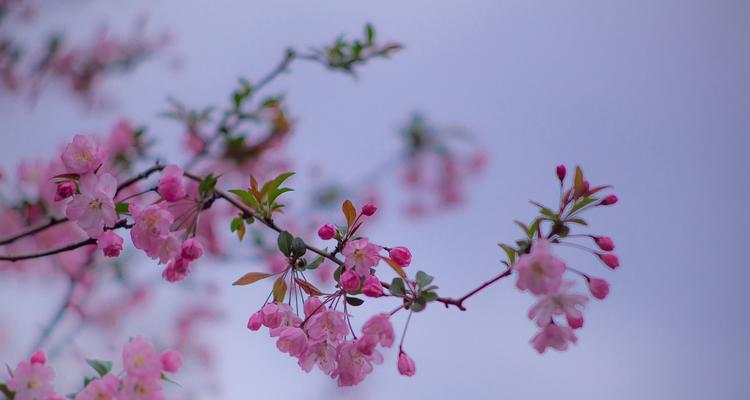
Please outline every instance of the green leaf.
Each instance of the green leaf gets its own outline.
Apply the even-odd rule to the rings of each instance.
[[[212,174],[209,174],[202,180],[199,186],[199,191],[202,195],[206,195],[213,192],[218,181],[218,177],[216,177]]]
[[[0,392],[2,392],[8,399],[13,400],[15,397],[15,393],[8,388],[6,384],[0,384]]]
[[[418,271],[416,274],[416,278],[418,286],[420,289],[426,287],[433,281],[434,277],[429,275],[422,271]]]
[[[269,203],[273,203],[281,194],[294,191],[294,189],[288,188],[283,188],[279,189],[273,190],[269,196]]]
[[[346,296],[346,302],[351,305],[354,306],[359,306],[363,304],[364,302],[365,301],[359,298]]]
[[[291,244],[291,252],[294,257],[301,257],[306,253],[307,249],[305,243],[301,238],[297,237],[295,238],[294,238]]]
[[[498,244],[498,246],[502,248],[505,252],[510,263],[511,264],[515,263],[516,254],[516,250],[510,246],[502,243]]]
[[[232,285],[238,286],[242,286],[250,284],[266,278],[272,275],[271,274],[255,272],[251,272],[244,275],[240,278],[235,281]]]
[[[586,206],[597,200],[596,198],[590,197],[584,197],[574,204],[569,214],[570,215],[574,214],[576,212]]]
[[[87,359],[86,362],[98,373],[101,378],[111,371],[112,367],[112,362],[93,359]]]
[[[340,277],[344,270],[344,266],[339,266],[334,272],[334,279],[337,283],[338,282],[340,281]]]
[[[525,224],[524,223],[517,220],[513,222],[520,227],[524,232],[524,233],[528,235],[529,231],[529,227]]]
[[[305,268],[308,270],[312,270],[316,269],[322,264],[325,259],[323,256],[318,256],[311,262],[307,264]]]
[[[404,281],[400,278],[394,278],[391,283],[389,287],[389,290],[391,294],[395,296],[402,297],[405,295],[406,291],[405,284],[404,286]]]
[[[235,190],[229,190],[229,192],[234,194],[238,196],[245,204],[251,207],[256,210],[260,209],[256,200],[249,192],[243,190],[239,190],[233,189]]]
[[[279,235],[277,240],[278,248],[283,254],[288,256],[291,255],[292,250],[292,244],[294,237],[287,231],[282,231]]]
[[[129,203],[125,202],[120,202],[116,204],[116,213],[119,214],[127,214],[129,211]]]
[[[419,312],[423,311],[426,307],[427,302],[424,298],[420,297],[414,300],[410,307],[410,310],[414,312]]]
[[[436,300],[438,297],[437,293],[436,293],[432,291],[424,291],[420,293],[420,297],[424,299],[426,302],[430,302]]]
[[[374,42],[375,33],[374,29],[372,25],[368,23],[365,29],[366,33],[366,37],[368,45],[372,45]]]
[[[585,226],[587,226],[588,225],[586,221],[581,218],[570,218],[565,221],[567,222],[579,224]]]

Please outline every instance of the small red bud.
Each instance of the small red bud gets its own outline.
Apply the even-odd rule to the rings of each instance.
[[[616,269],[619,265],[619,260],[617,256],[613,254],[609,253],[597,253],[597,255],[603,263],[612,269]]]
[[[372,216],[377,211],[377,207],[373,204],[372,203],[368,203],[363,206],[362,210],[362,214],[366,216]]]
[[[610,251],[614,250],[615,246],[614,242],[613,241],[610,237],[604,236],[596,236],[595,235],[594,240],[600,249],[606,251]]]
[[[606,206],[615,204],[618,202],[618,198],[616,195],[612,194],[613,195],[609,195],[602,200],[600,204],[601,205]]]
[[[566,175],[566,168],[564,164],[561,164],[556,167],[556,172],[558,179],[562,182],[564,179]]]

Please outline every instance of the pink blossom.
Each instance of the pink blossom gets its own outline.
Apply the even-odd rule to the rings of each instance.
[[[182,280],[186,278],[190,271],[190,262],[186,259],[180,256],[173,259],[168,265],[162,273],[162,277],[167,281],[171,283],[177,282]]]
[[[160,264],[164,264],[180,253],[180,245],[179,240],[175,234],[170,234],[161,238],[153,243],[152,247],[146,250],[146,254],[153,259],[158,259]],[[180,265],[187,273],[186,269],[189,262],[188,260],[184,259],[185,263]]]
[[[162,172],[161,178],[159,182],[158,191],[162,198],[170,202],[174,202],[183,199],[187,194],[186,188],[183,179],[183,171],[178,165],[167,165]]]
[[[97,241],[98,246],[106,257],[118,257],[123,249],[124,239],[118,235],[113,231],[107,231],[100,235]]]
[[[613,254],[609,253],[597,253],[597,255],[603,263],[612,269],[616,269],[619,265],[619,260],[617,256]]]
[[[399,266],[404,267],[409,266],[411,262],[412,256],[408,248],[401,246],[392,248],[389,252],[389,255],[392,260],[396,262]]]
[[[306,324],[307,332],[312,341],[328,341],[329,343],[336,344],[348,334],[347,326],[343,312],[332,310],[326,310],[312,316]]]
[[[325,224],[319,228],[318,232],[317,232],[319,237],[323,240],[329,240],[335,237],[336,234],[336,230],[334,226],[330,224]]]
[[[263,325],[271,329],[279,327],[281,323],[282,319],[282,315],[280,311],[279,305],[276,303],[269,303],[264,306],[261,310],[261,314]]]
[[[368,240],[364,238],[347,242],[342,251],[342,253],[345,257],[345,266],[349,269],[353,269],[361,276],[365,276],[369,274],[369,269],[377,265],[379,261],[379,254],[381,247],[368,242]]]
[[[141,336],[137,336],[124,346],[122,354],[125,371],[130,375],[147,379],[159,379],[162,366],[160,357],[152,343]]]
[[[342,273],[340,277],[340,282],[342,289],[350,293],[355,292],[359,289],[360,285],[360,277],[356,273],[351,270],[347,270]]]
[[[113,199],[117,189],[117,181],[111,174],[103,174],[100,178],[93,174],[85,175],[80,178],[80,194],[73,197],[73,199],[68,205],[66,209],[66,215],[70,220],[75,221],[91,238],[98,238],[106,226],[113,226],[117,219],[117,215]]]
[[[68,144],[62,154],[61,158],[63,163],[69,172],[82,175],[93,172],[102,165],[107,156],[106,150],[98,144],[96,140],[92,137],[78,134],[74,136],[72,143]]]
[[[549,243],[545,240],[539,239],[533,245],[530,253],[522,255],[514,266],[515,269],[518,273],[517,287],[521,290],[529,290],[534,294],[539,295],[555,293],[560,286],[562,281],[562,276],[566,269],[566,265],[550,251]]]
[[[8,389],[15,391],[15,400],[46,400],[47,398],[55,395],[54,389],[51,381],[55,375],[54,370],[50,367],[40,363],[33,363],[30,361],[22,361],[13,372],[12,376],[6,383]]]
[[[134,129],[129,121],[122,119],[115,124],[110,133],[107,143],[111,153],[117,155],[124,154],[135,145]]]
[[[76,187],[75,183],[68,181],[59,184],[56,188],[55,196],[53,201],[60,201],[64,199],[68,198],[74,195],[76,191]]]
[[[298,364],[304,371],[309,372],[311,371],[313,366],[317,364],[320,369],[327,374],[331,374],[336,367],[336,361],[337,353],[336,348],[326,342],[318,342],[320,343],[311,344],[303,355],[299,359]]]
[[[373,316],[363,325],[362,330],[363,334],[374,336],[383,347],[390,347],[394,343],[395,337],[393,327],[389,319],[389,315],[385,313],[381,313]]]
[[[379,279],[374,275],[369,275],[365,280],[362,290],[365,295],[369,297],[379,297],[383,295],[383,287]]]
[[[170,349],[169,349],[162,352],[160,357],[162,369],[167,372],[173,373],[178,371],[182,365],[182,356],[180,352]]]
[[[602,300],[608,296],[609,290],[609,284],[606,280],[599,278],[589,278],[588,283],[589,289],[593,297],[597,299]]]
[[[284,353],[289,353],[291,356],[298,357],[302,356],[307,349],[308,345],[307,337],[302,329],[294,327],[287,327],[281,333],[277,341],[277,348]]]
[[[318,297],[310,296],[304,303],[303,307],[305,316],[308,318],[314,314],[323,312],[325,309],[323,306],[323,304]]]
[[[261,312],[259,311],[254,313],[253,313],[249,319],[247,324],[247,328],[252,331],[256,331],[259,330],[263,323],[262,318]]]
[[[30,360],[31,364],[39,364],[43,365],[46,364],[47,359],[46,355],[43,350],[37,350],[31,355]]]
[[[405,352],[401,351],[399,355],[397,364],[398,370],[401,375],[408,376],[412,376],[416,373],[416,368],[415,363],[412,358],[408,356]]]
[[[368,203],[363,206],[362,210],[362,214],[366,216],[370,216],[374,215],[377,210],[377,208],[374,204],[370,203]]]
[[[80,392],[75,396],[75,400],[112,400],[116,399],[118,388],[120,383],[117,377],[112,374],[107,374],[103,377],[92,381]]]
[[[383,360],[382,356],[378,351],[374,350],[369,355],[360,351],[360,347],[357,342],[348,341],[340,344],[338,348],[337,367],[332,374],[332,377],[338,378],[338,386],[352,386],[361,382],[373,369],[373,364],[380,364]]]
[[[271,337],[276,337],[280,335],[286,328],[291,327],[300,327],[302,320],[298,317],[289,304],[282,303],[278,305],[278,314],[280,321],[279,326],[275,328],[271,328],[269,333]]]
[[[203,246],[199,240],[195,238],[189,238],[182,243],[181,252],[182,257],[190,261],[196,260],[204,254],[204,250]]]
[[[528,315],[530,319],[535,320],[539,327],[544,327],[552,322],[552,317],[556,315],[565,315],[568,320],[573,320],[575,324],[579,323],[582,324],[582,315],[581,310],[588,301],[588,297],[584,295],[571,293],[567,292],[574,286],[574,281],[565,281],[554,294],[541,296],[538,301],[529,311]]]
[[[604,236],[596,236],[594,237],[593,237],[598,247],[602,250],[606,251],[610,251],[614,250],[615,246],[613,241],[610,237]]]
[[[142,209],[138,208],[133,202],[128,209],[134,218],[135,224],[131,230],[131,237],[135,247],[142,250],[146,250],[153,247],[154,242],[168,235],[174,219],[173,215],[161,205],[152,205]]]
[[[161,383],[158,376],[156,377],[144,377],[132,375],[127,375],[123,381],[122,390],[117,400],[163,400],[164,398],[162,391]]]
[[[560,326],[553,324],[551,324],[544,327],[531,341],[532,345],[540,354],[544,353],[547,347],[551,347],[560,351],[565,351],[568,347],[568,343],[577,343],[577,338],[572,329],[568,327]]]

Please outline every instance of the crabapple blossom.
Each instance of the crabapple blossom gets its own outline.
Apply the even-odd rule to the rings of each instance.
[[[574,285],[575,281],[565,281],[555,293],[541,296],[535,305],[529,311],[528,315],[530,319],[535,320],[539,327],[544,327],[552,322],[552,318],[556,315],[565,315],[569,322],[572,320],[576,323],[582,323],[582,315],[581,310],[589,300],[587,296],[568,292]]]
[[[114,225],[117,219],[117,215],[113,199],[117,189],[117,181],[112,175],[104,173],[101,177],[94,174],[83,175],[80,179],[80,194],[73,197],[72,201],[68,205],[66,209],[66,215],[70,220],[75,221],[91,238],[98,238],[102,233],[105,227]]]
[[[402,351],[399,355],[397,363],[398,371],[401,375],[412,377],[416,372],[416,368],[415,363],[412,358]]]
[[[597,253],[597,255],[605,265],[612,269],[616,269],[619,265],[619,260],[617,256],[613,254],[609,253]]]
[[[315,314],[320,313],[324,311],[323,304],[318,297],[310,296],[304,303],[303,308],[305,316],[309,318]]]
[[[96,379],[92,381],[80,392],[75,396],[74,400],[114,400],[117,398],[120,382],[116,376],[110,373],[109,373],[99,379]]]
[[[269,303],[264,306],[260,311],[262,319],[263,325],[267,327],[272,329],[277,328],[281,325],[283,315],[282,314],[279,305],[275,303]]]
[[[335,237],[336,234],[336,230],[334,226],[330,224],[325,224],[319,228],[318,232],[317,232],[319,237],[323,240],[329,240]]]
[[[182,243],[181,250],[181,256],[187,260],[194,261],[200,258],[204,254],[204,250],[203,246],[199,240],[195,238],[189,238]]]
[[[614,242],[613,241],[610,237],[604,236],[596,236],[595,235],[594,240],[599,248],[602,250],[606,251],[610,251],[614,250],[615,246]]]
[[[363,334],[376,338],[379,344],[385,347],[390,347],[393,345],[395,338],[395,334],[388,314],[383,313],[377,314],[372,317],[363,325],[362,330]]]
[[[342,273],[340,279],[341,288],[350,293],[355,292],[360,288],[360,278],[355,272],[351,270],[347,270]]]
[[[308,345],[307,337],[302,329],[294,327],[287,327],[281,332],[277,341],[277,348],[284,353],[289,353],[291,356],[298,357],[302,356],[307,349]]]
[[[56,189],[54,200],[56,201],[60,201],[73,196],[76,191],[76,186],[74,182],[67,181],[59,184]]]
[[[162,368],[160,357],[152,343],[140,336],[134,338],[123,347],[122,355],[125,371],[131,376],[147,379],[158,379]]]
[[[183,360],[181,353],[171,349],[169,349],[162,352],[160,357],[162,369],[167,372],[173,373],[178,371],[182,365]]]
[[[411,252],[406,247],[398,246],[390,249],[389,254],[390,258],[397,263],[400,267],[406,267],[410,265],[412,258]]]
[[[363,294],[369,297],[379,297],[383,295],[383,287],[379,279],[374,275],[370,275],[365,279],[364,284],[362,290]]]
[[[609,290],[609,284],[606,280],[599,278],[589,278],[588,283],[589,289],[593,297],[597,299],[602,300],[608,296]]]
[[[260,311],[257,312],[252,314],[249,319],[247,324],[247,328],[252,331],[256,331],[260,329],[263,324],[262,317],[262,315]]]
[[[567,350],[569,342],[574,344],[577,342],[577,338],[571,328],[563,326],[559,326],[554,324],[549,324],[542,329],[531,341],[534,348],[541,354],[545,352],[546,348],[551,347],[557,350],[562,351]]]
[[[522,255],[514,266],[515,270],[519,273],[516,285],[520,290],[528,290],[537,295],[541,295],[554,293],[560,286],[562,282],[562,276],[566,269],[565,264],[550,251],[550,244],[546,240],[540,239],[533,244],[530,253]]]
[[[326,310],[310,317],[305,329],[311,340],[316,342],[325,340],[331,343],[337,343],[347,335],[348,331],[345,319],[343,313],[333,310]]]
[[[315,343],[310,345],[304,354],[300,356],[298,364],[305,372],[310,372],[314,365],[318,365],[320,370],[327,374],[331,374],[336,367],[337,349],[326,341]]]
[[[186,187],[183,178],[183,169],[176,165],[169,165],[164,168],[159,184],[158,189],[159,194],[168,202],[175,202],[186,197],[187,193]]]
[[[145,377],[133,375],[127,375],[122,382],[122,389],[118,398],[118,400],[164,400],[161,383],[158,376],[156,377]]]
[[[98,246],[106,257],[119,257],[123,249],[124,239],[118,235],[113,231],[107,231],[100,235],[97,241]]]
[[[363,276],[369,274],[369,269],[377,265],[379,261],[379,253],[382,247],[369,242],[367,239],[363,238],[347,242],[342,251],[342,253],[345,257],[345,264],[348,269],[353,269],[358,275]]]
[[[332,377],[337,378],[339,386],[352,386],[361,382],[369,373],[373,371],[373,364],[381,364],[383,361],[383,357],[377,350],[373,350],[370,354],[363,353],[360,349],[357,341],[348,341],[339,345],[337,357],[337,368],[332,372]]]
[[[39,364],[43,365],[46,364],[47,360],[46,354],[42,350],[38,350],[34,352],[30,358],[30,362],[33,364]]]
[[[172,260],[164,270],[162,274],[163,278],[167,281],[172,283],[180,281],[186,278],[190,271],[190,261],[181,256],[177,256]]]
[[[63,163],[69,172],[81,175],[87,174],[93,172],[102,165],[107,156],[106,149],[97,142],[93,137],[79,134],[74,136],[73,140],[64,150],[61,157]]]
[[[21,361],[12,374],[12,376],[6,383],[7,388],[15,392],[15,399],[20,400],[44,400],[55,395],[54,387],[51,382],[55,375],[54,370],[43,363],[29,361]]]

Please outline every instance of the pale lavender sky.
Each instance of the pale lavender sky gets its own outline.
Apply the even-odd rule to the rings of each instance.
[[[179,72],[166,67],[167,60],[154,62],[107,86],[119,103],[116,112],[88,114],[64,95],[50,93],[34,109],[23,103],[0,99],[0,156],[6,169],[24,155],[50,154],[76,131],[104,131],[120,113],[147,124],[168,144],[180,135],[173,125],[155,117],[169,94],[195,105],[222,102],[238,76],[256,77],[275,65],[285,46],[321,45],[341,33],[358,33],[367,20],[377,25],[380,37],[404,42],[407,50],[390,60],[367,65],[357,82],[313,65],[298,65],[273,87],[286,93],[300,124],[291,147],[302,162],[325,162],[331,171],[338,165],[355,166],[333,174],[346,181],[389,155],[397,146],[395,131],[411,110],[420,109],[439,123],[462,124],[476,133],[493,157],[487,174],[475,184],[468,207],[416,224],[392,213],[371,234],[412,247],[416,262],[434,272],[444,294],[459,294],[497,271],[498,243],[518,236],[512,221],[533,216],[528,198],[550,203],[556,195],[552,168],[559,162],[582,164],[592,180],[612,183],[622,202],[615,208],[590,215],[593,227],[615,238],[623,267],[611,274],[586,257],[565,254],[574,264],[612,280],[611,297],[590,305],[578,346],[568,352],[537,355],[527,343],[535,328],[524,316],[533,299],[504,282],[473,299],[466,314],[434,307],[414,320],[406,346],[418,365],[418,374],[410,380],[397,376],[393,351],[360,389],[341,390],[318,373],[305,375],[262,334],[249,335],[242,326],[261,293],[226,289],[227,323],[216,329],[215,338],[220,345],[220,371],[226,399],[268,396],[353,399],[412,398],[470,398],[657,399],[740,399],[748,393],[748,301],[744,294],[749,277],[743,232],[750,224],[747,152],[750,148],[750,1],[381,1],[377,2],[243,1],[174,1],[72,2],[70,6],[49,5],[42,27],[62,27],[87,36],[99,20],[149,12],[153,27],[170,29],[177,40],[174,50],[186,62]],[[319,143],[336,144],[335,155],[322,151]],[[0,303],[7,302],[16,287],[0,293]]]

